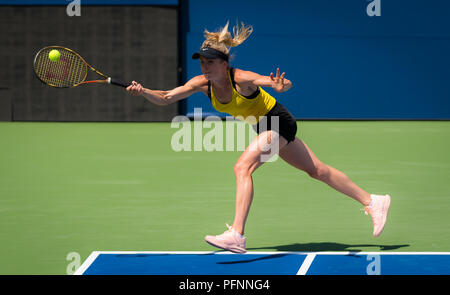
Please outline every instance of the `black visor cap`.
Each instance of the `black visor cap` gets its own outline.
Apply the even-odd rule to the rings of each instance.
[[[210,59],[221,59],[225,61],[228,61],[228,55],[225,54],[215,49],[208,47],[204,47],[198,52],[193,54],[192,57],[194,59],[199,59],[201,55],[202,56],[205,58]]]

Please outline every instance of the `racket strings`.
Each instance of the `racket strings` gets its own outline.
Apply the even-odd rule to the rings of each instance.
[[[75,86],[83,82],[87,75],[87,66],[79,56],[72,52],[63,48],[58,48],[61,54],[59,60],[55,62],[50,60],[48,56],[49,52],[55,48],[46,48],[40,52],[36,58],[35,65],[35,71],[38,77],[44,82],[55,87],[68,87]]]

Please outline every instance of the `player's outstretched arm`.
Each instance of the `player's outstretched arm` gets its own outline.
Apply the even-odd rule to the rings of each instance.
[[[193,94],[197,92],[201,91],[201,87],[207,84],[207,80],[201,75],[193,78],[185,84],[168,91],[158,90],[154,90],[143,87],[139,82],[133,81],[131,85],[125,89],[130,95],[137,96],[141,95],[151,102],[158,105],[168,105],[188,97]]]
[[[277,67],[276,77],[271,72],[269,76],[265,76],[249,71],[245,71],[241,70],[237,71],[235,76],[236,82],[245,84],[250,83],[256,86],[267,87],[272,87],[275,91],[280,92],[284,92],[289,90],[292,86],[292,82],[285,78],[285,73],[283,72],[280,76],[280,71]]]

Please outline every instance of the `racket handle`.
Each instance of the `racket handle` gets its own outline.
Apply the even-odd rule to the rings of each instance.
[[[108,78],[108,83],[113,85],[120,86],[125,88],[131,85],[131,83],[127,83],[117,79],[113,78],[109,77],[111,78]]]

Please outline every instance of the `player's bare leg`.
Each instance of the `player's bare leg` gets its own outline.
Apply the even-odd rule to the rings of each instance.
[[[387,219],[388,212],[390,205],[390,195],[372,195],[367,192],[351,181],[349,177],[342,172],[332,167],[321,162],[304,142],[296,137],[295,141],[281,149],[279,154],[286,162],[293,166],[306,172],[312,177],[322,181],[338,191],[354,199],[364,205],[366,213],[371,215],[373,226],[373,236],[378,237],[383,230]]]
[[[273,150],[273,145],[278,144],[279,146],[279,150],[287,144],[286,140],[273,131],[267,131],[260,134],[247,148],[240,157],[235,165],[234,170],[236,178],[236,196],[235,217],[232,228],[241,234],[243,234],[246,221],[253,197],[253,182],[252,175],[254,171],[264,163],[261,159],[264,153],[264,150]],[[271,141],[268,139],[271,135],[275,137]]]
[[[338,191],[356,200],[365,206],[369,205],[371,201],[370,194],[357,185],[344,173],[326,164],[322,163],[305,143],[299,139],[297,137],[293,142],[281,149],[279,154],[283,160],[295,167],[306,172],[312,177],[318,180],[322,181]]]
[[[208,243],[216,247],[238,253],[245,253],[246,238],[243,237],[245,225],[253,198],[253,182],[252,175],[254,171],[264,163],[264,155],[272,153],[274,145],[278,145],[278,151],[287,144],[286,140],[273,131],[266,131],[257,136],[240,157],[235,165],[234,170],[236,178],[236,193],[235,216],[233,224],[231,227],[227,225],[229,229],[222,234],[215,236],[206,236],[205,239]]]

